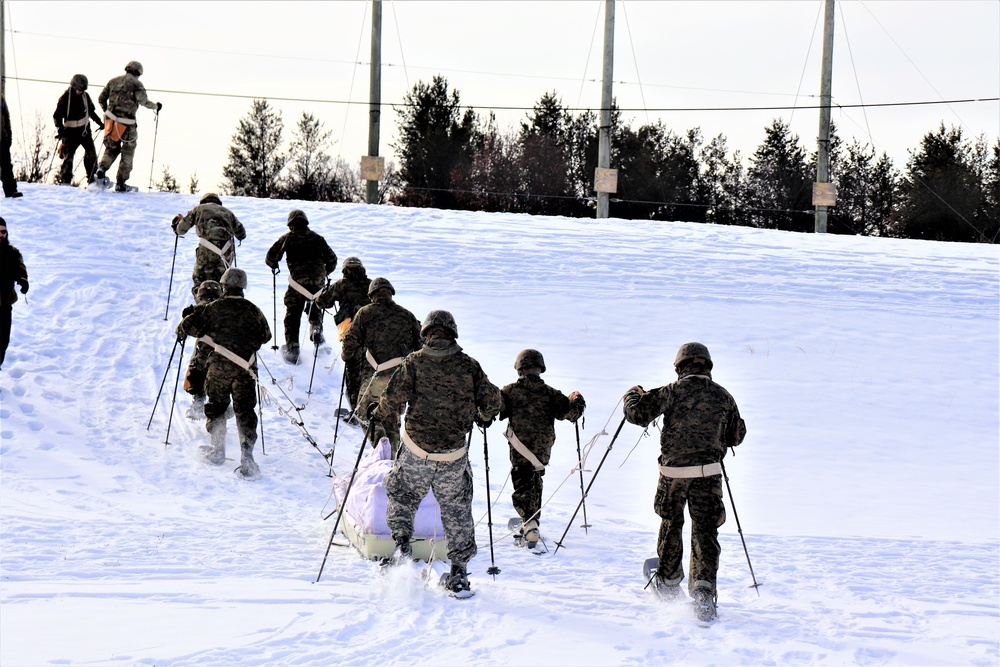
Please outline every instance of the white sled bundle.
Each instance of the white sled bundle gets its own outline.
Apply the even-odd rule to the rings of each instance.
[[[392,468],[391,445],[388,439],[383,437],[374,450],[361,459],[341,521],[344,533],[365,558],[372,559],[384,558],[391,555],[396,546],[386,522],[387,495],[383,483],[383,478]],[[448,547],[440,517],[440,508],[432,491],[428,491],[418,507],[415,518],[411,545],[413,558],[429,562],[433,560],[446,560]],[[333,479],[339,508],[343,505],[343,499],[350,481],[350,473]]]

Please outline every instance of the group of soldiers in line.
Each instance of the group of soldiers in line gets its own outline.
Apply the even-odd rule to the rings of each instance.
[[[57,137],[60,141],[57,152],[62,161],[57,179],[58,184],[72,184],[75,151],[82,146],[84,153],[84,165],[88,183],[106,179],[105,174],[117,158],[121,157],[116,176],[115,191],[122,192],[128,190],[127,182],[131,174],[138,136],[136,116],[140,105],[160,113],[162,103],[150,101],[143,84],[139,80],[143,73],[143,66],[137,61],[131,61],[125,65],[125,74],[110,79],[99,95],[98,101],[103,112],[103,118],[97,114],[94,102],[87,91],[89,83],[87,76],[80,74],[73,75],[69,86],[57,101],[53,117],[57,130]],[[99,164],[90,125],[91,120],[104,130],[104,152]]]
[[[288,214],[288,230],[266,251],[265,262],[277,276],[283,257],[288,269],[283,355],[288,363],[297,363],[302,312],[310,322],[309,338],[318,346],[323,343],[323,311],[337,304],[335,316],[345,368],[344,382],[354,418],[365,428],[372,443],[385,436],[392,443],[394,464],[383,480],[388,499],[386,520],[396,545],[391,562],[411,559],[414,516],[421,501],[430,489],[440,504],[451,569],[444,585],[455,594],[470,591],[467,564],[477,553],[472,512],[473,483],[466,439],[474,424],[486,430],[496,418],[509,420],[505,435],[510,446],[512,502],[522,521],[521,532],[528,547],[538,541],[544,472],[555,440],[554,421],[579,419],[587,405],[578,391],[565,395],[540,379],[547,367],[540,351],[522,350],[513,363],[519,378],[501,389],[491,382],[478,362],[461,350],[455,317],[446,310],[432,310],[423,321],[394,301],[396,290],[384,276],[369,280],[360,258],[345,259],[340,280],[326,284],[338,261],[323,237],[310,229],[306,213],[295,209]],[[682,533],[686,505],[693,521],[689,591],[699,617],[709,620],[716,614],[716,575],[719,563],[718,528],[725,522],[720,461],[728,448],[741,444],[746,428],[732,396],[710,378],[713,365],[708,348],[698,342],[682,345],[673,364],[679,380],[649,392],[635,385],[624,396],[624,419],[644,427],[662,415],[660,478],[653,505],[661,520],[657,549],[659,564],[652,581],[654,589],[664,599],[678,599],[684,575]],[[200,238],[192,277],[197,301],[177,327],[178,334],[199,337],[184,386],[202,403],[212,444],[204,449],[209,462],[225,461],[225,419],[231,396],[240,438],[242,476],[255,477],[260,473],[251,455],[257,435],[255,354],[272,336],[263,312],[244,298],[246,272],[232,266],[235,241],[245,239],[245,228],[214,194],[205,194],[196,208],[173,219],[172,227],[179,236],[193,227]]]

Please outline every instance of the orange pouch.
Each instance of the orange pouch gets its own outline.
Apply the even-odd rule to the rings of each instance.
[[[121,141],[123,136],[127,129],[127,126],[111,119],[105,119],[104,137],[109,137],[114,141]]]

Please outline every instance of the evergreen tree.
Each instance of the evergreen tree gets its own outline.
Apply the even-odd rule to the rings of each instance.
[[[751,165],[747,173],[746,203],[750,226],[791,231],[813,231],[815,218],[812,214],[812,183],[806,161],[806,154],[799,142],[798,135],[792,135],[788,123],[776,118],[766,130],[765,141],[757,149],[751,159]]]
[[[188,191],[191,194],[197,194],[199,186],[199,180],[195,171],[189,178]]]
[[[454,175],[467,169],[471,161],[477,132],[478,120],[472,109],[461,112],[459,91],[449,91],[446,79],[436,74],[430,84],[418,82],[404,98],[404,106],[397,110],[399,117],[399,140],[393,145],[399,157],[403,188],[397,203],[410,206],[425,206],[449,209],[455,207],[456,199],[451,190]]]
[[[514,212],[528,212],[535,203],[534,198],[524,196],[525,181],[521,166],[521,147],[514,133],[502,133],[497,126],[495,116],[491,113],[486,126],[477,138],[473,158],[468,170],[456,176],[453,184],[456,189],[456,199],[460,208],[470,210]]]
[[[158,192],[180,193],[180,189],[177,183],[176,179],[170,171],[169,165],[164,165],[162,168],[162,175],[160,180],[154,184]]]
[[[699,200],[706,205],[705,221],[719,224],[746,224],[746,218],[743,206],[745,183],[744,171],[740,154],[736,150],[731,159],[727,157],[728,150],[725,137],[720,134],[707,143],[701,150],[699,155],[700,173],[698,182]]]
[[[573,119],[554,92],[543,94],[526,121],[522,121],[518,141],[520,148],[518,156],[519,165],[518,170],[522,180],[521,188],[532,196],[522,202],[524,212],[541,215],[578,215],[582,212],[577,200],[581,195],[573,181],[573,156],[574,152]]]
[[[283,123],[280,112],[275,112],[265,99],[254,99],[250,113],[240,121],[229,148],[229,160],[223,171],[224,178],[223,191],[228,194],[264,198],[270,198],[278,193],[278,178],[286,160],[280,149],[282,139]]]
[[[835,179],[838,189],[836,205],[830,209],[828,220],[828,232],[833,233],[858,234],[874,236],[886,236],[891,223],[896,198],[898,174],[886,154],[877,159],[873,148],[855,140],[837,157]]]
[[[963,139],[961,127],[946,129],[943,122],[937,131],[926,134],[917,150],[911,152],[900,188],[901,203],[898,223],[894,230],[895,234],[907,238],[971,242],[988,241],[985,222],[980,214],[983,200],[982,183],[976,171],[971,145]]]
[[[287,167],[288,173],[282,185],[281,194],[284,198],[312,201],[332,201],[332,195],[338,189],[333,181],[334,177],[333,161],[326,151],[329,145],[330,132],[325,130],[322,123],[311,114],[303,112],[292,139]]]

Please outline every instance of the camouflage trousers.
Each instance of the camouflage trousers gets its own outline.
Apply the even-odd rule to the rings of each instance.
[[[196,298],[198,289],[202,283],[207,280],[219,281],[226,269],[226,264],[219,255],[200,245],[196,248],[195,255],[195,262],[192,273],[193,286],[191,292]],[[234,260],[234,256],[231,252],[226,254],[230,263]]]
[[[75,155],[78,148],[82,146],[84,150],[84,166],[88,181],[92,178],[96,170],[97,160],[97,154],[93,139],[87,130],[81,135],[74,131],[71,135],[62,139],[63,155],[64,155],[59,174],[59,182],[63,184],[71,184],[72,180]]]
[[[351,410],[357,411],[358,405],[358,395],[362,388],[362,384],[363,366],[368,364],[363,358],[353,357],[345,362],[344,369],[344,379],[345,391],[350,404]]]
[[[195,397],[201,397],[206,395],[205,386],[205,382],[208,366],[208,360],[214,349],[202,343],[196,343],[194,352],[191,356],[185,375],[184,384],[184,388],[186,392]]]
[[[257,391],[256,380],[247,371],[220,357],[216,354],[210,360],[205,380],[205,388],[207,399],[205,406],[206,428],[211,431],[212,422],[219,418],[223,418],[231,399],[241,440],[249,437],[256,442],[258,420],[255,410],[257,403]]]
[[[667,478],[660,475],[653,508],[662,519],[658,535],[657,550],[659,561],[658,573],[664,584],[678,584],[684,579],[682,530],[684,525],[684,510],[686,504],[692,521],[689,589],[706,588],[715,591],[721,549],[718,539],[718,528],[727,520],[722,489],[722,477],[718,475],[708,477],[683,479]]]
[[[540,511],[542,502],[544,469],[536,472],[533,465],[511,449],[512,466],[511,471],[511,481],[513,488],[511,500],[514,508],[522,520],[526,521],[532,517],[540,523],[541,516]]]
[[[286,345],[298,347],[299,343],[301,318],[304,310],[311,325],[322,325],[323,315],[323,310],[314,304],[310,304],[302,294],[290,287],[286,291],[283,300],[286,310],[284,321],[284,328]],[[314,286],[309,284],[301,283],[306,290],[313,290]]]
[[[109,134],[104,137],[104,153],[100,162],[100,167],[106,172],[120,155],[121,159],[116,176],[116,183],[125,184],[132,172],[138,133],[135,125],[128,125],[120,141],[114,141]]]
[[[473,480],[471,467],[467,455],[453,462],[438,462],[419,459],[404,447],[400,452],[390,472],[385,475],[383,483],[387,494],[386,522],[394,538],[412,537],[415,514],[422,499],[432,490],[440,506],[441,520],[449,547],[448,557],[451,562],[465,564],[476,555],[475,529],[471,506],[473,497]]]
[[[385,392],[394,369],[387,369],[373,376],[362,377],[362,388],[357,401],[357,414],[363,425],[367,430],[368,424],[366,418],[367,409],[370,404],[379,402],[381,395]],[[400,431],[400,419],[398,415],[394,415],[391,419],[377,422],[372,426],[370,434],[370,441],[375,444],[383,436],[388,437],[392,446],[393,458],[397,457],[401,448]],[[362,359],[362,363],[370,369],[368,362]]]

